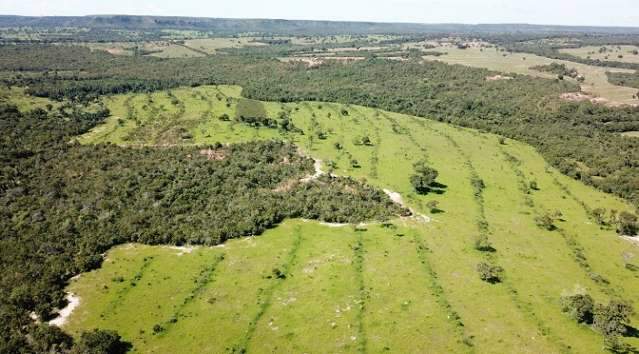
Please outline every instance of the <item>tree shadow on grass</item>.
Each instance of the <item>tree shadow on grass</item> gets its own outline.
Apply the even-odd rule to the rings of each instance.
[[[624,337],[635,338],[639,338],[639,329],[629,325],[626,325],[626,332],[624,335]]]
[[[448,188],[447,185],[437,182],[432,182],[428,187],[428,188],[422,191],[419,191],[419,194],[424,195],[431,193],[439,195],[444,194]]]

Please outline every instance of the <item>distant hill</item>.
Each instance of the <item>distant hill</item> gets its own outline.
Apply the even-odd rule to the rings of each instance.
[[[345,33],[358,34],[391,33],[415,34],[428,33],[546,33],[590,33],[613,34],[639,34],[639,27],[602,27],[508,24],[434,24],[322,21],[267,19],[238,19],[216,18],[174,17],[116,15],[98,15],[75,17],[35,17],[0,15],[0,27],[31,27],[40,28],[79,27],[105,29],[151,30],[174,29],[209,31],[225,34],[253,32],[277,34],[334,34]]]

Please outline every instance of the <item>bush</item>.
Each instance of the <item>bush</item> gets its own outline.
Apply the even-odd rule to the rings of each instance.
[[[535,222],[537,226],[543,229],[550,231],[556,230],[556,226],[554,225],[555,219],[550,213],[547,212],[542,215],[535,217]]]
[[[487,235],[483,234],[481,234],[475,238],[474,247],[476,250],[484,252],[495,252],[496,250],[492,246],[489,240]]]
[[[606,336],[614,336],[626,334],[627,329],[626,324],[634,311],[631,305],[623,301],[617,300],[611,300],[608,305],[597,305],[594,310],[593,323],[594,328],[596,329]]]
[[[637,220],[638,220],[637,216],[628,212],[623,211],[618,215],[617,222],[617,232],[622,235],[626,235],[631,236],[637,235],[639,227]]]
[[[566,313],[575,320],[580,323],[584,323],[591,324],[593,320],[594,302],[591,296],[587,294],[577,294],[575,295],[562,297],[561,301],[562,307],[562,311]]]
[[[493,284],[501,282],[501,277],[503,272],[503,268],[499,266],[494,266],[484,262],[477,264],[477,270],[479,274],[481,280]]]

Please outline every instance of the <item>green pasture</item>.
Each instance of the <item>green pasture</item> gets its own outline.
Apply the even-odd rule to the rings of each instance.
[[[152,93],[111,96],[103,100],[114,116],[78,140],[86,144],[109,142],[124,146],[203,145],[278,138],[295,142],[304,153],[322,161],[322,170],[363,180],[373,185],[400,193],[408,206],[432,219],[426,223],[411,219],[398,219],[388,224],[372,224],[361,227],[329,225],[292,219],[260,236],[234,240],[214,248],[196,248],[190,253],[165,247],[126,245],[110,250],[103,268],[81,276],[68,287],[83,300],[65,328],[74,333],[95,327],[116,329],[140,352],[309,352],[372,352],[590,353],[603,351],[603,337],[586,326],[580,325],[561,313],[560,296],[585,291],[601,303],[618,297],[638,303],[639,277],[626,264],[639,265],[639,249],[610,230],[596,225],[587,212],[595,207],[618,210],[632,210],[628,203],[568,178],[549,166],[532,147],[506,138],[501,144],[497,136],[415,117],[363,107],[321,102],[280,103],[260,102],[265,113],[280,124],[285,116],[297,129],[248,125],[237,120],[237,107],[245,107],[239,86],[205,86]],[[422,159],[438,170],[441,192],[418,196],[409,183],[413,163]],[[504,267],[503,283],[491,284],[480,281],[475,266],[482,261]],[[548,212],[562,212],[555,231],[544,230],[535,225],[535,217]],[[496,252],[480,252],[473,247],[478,234],[485,233]],[[470,181],[479,177],[486,187],[476,194]],[[431,200],[440,203],[434,212],[425,205]],[[630,337],[623,340],[638,347],[639,339]],[[526,187],[536,181],[537,190]],[[361,144],[365,136],[371,143]]]

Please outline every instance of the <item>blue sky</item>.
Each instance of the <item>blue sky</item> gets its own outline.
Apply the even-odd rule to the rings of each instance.
[[[184,0],[100,0],[0,0],[0,14],[31,15],[62,15],[117,14],[247,18],[270,18],[371,21],[437,23],[451,22],[460,23],[524,23],[543,24],[639,26],[639,1],[635,0],[470,0],[316,0],[312,1],[298,0],[210,0],[206,1]]]

